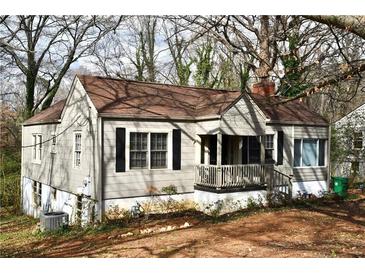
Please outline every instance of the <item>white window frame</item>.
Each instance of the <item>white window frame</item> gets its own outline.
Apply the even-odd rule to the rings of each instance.
[[[327,167],[328,162],[327,155],[328,154],[327,151],[328,139],[318,138],[294,138],[293,143],[293,156],[292,167],[295,168],[318,168],[322,168]],[[317,164],[314,166],[303,166],[303,140],[316,140],[316,146],[317,160]],[[300,140],[301,145],[300,146],[301,157],[300,158],[300,166],[294,166],[295,160],[295,140]],[[320,140],[324,140],[325,141],[324,146],[324,165],[322,166],[319,165],[319,142]]]
[[[162,132],[151,132],[148,134],[149,140],[149,145],[150,143],[148,154],[149,152],[149,159],[150,157],[149,165],[150,163],[149,168],[154,170],[159,169],[167,169],[168,167],[168,133]],[[152,141],[151,137],[152,135],[153,134],[166,134],[166,150],[156,150],[152,151],[151,147]],[[166,166],[164,167],[152,167],[152,152],[158,152],[158,151],[167,153],[166,154]]]
[[[274,160],[276,159],[275,148],[275,143],[276,145],[275,138],[276,140],[275,135],[273,132],[272,134],[268,134],[262,135],[263,146],[265,151],[264,156],[265,157],[264,161],[268,160],[266,158],[266,150],[271,150],[272,156],[272,160],[276,161]],[[268,135],[269,136],[273,137],[272,138],[272,146],[273,147],[269,148],[266,146],[267,142]]]
[[[131,167],[131,161],[130,161],[129,162],[129,169],[134,170],[140,170],[147,169],[149,166],[150,156],[149,158],[150,146],[150,134],[146,132],[132,132],[132,130],[129,134],[129,155],[128,153],[129,161],[132,150],[131,152],[130,145],[130,138],[131,134],[137,133],[140,134],[146,134],[147,136],[147,144],[146,150],[136,150],[136,152],[142,152],[146,153],[146,166],[144,167]]]
[[[172,170],[172,129],[153,129],[143,130],[139,128],[126,128],[126,145],[125,154],[126,164],[126,171],[131,172],[156,171],[163,170]],[[148,148],[147,155],[147,167],[145,168],[130,168],[130,133],[135,133],[133,132],[140,133],[146,133],[148,134],[147,143]],[[166,158],[167,163],[167,167],[165,168],[151,168],[150,159],[150,134],[152,133],[167,133],[167,160]]]
[[[74,131],[73,138],[73,167],[77,169],[80,169],[82,164],[82,152],[83,148],[82,141],[82,132],[80,131]],[[80,135],[80,150],[76,150],[76,135]],[[80,164],[78,165],[76,165],[76,152],[80,152]]]
[[[353,143],[352,145],[354,150],[362,150],[364,147],[364,132],[360,130],[361,131],[355,131],[353,135],[354,135],[353,139]],[[358,139],[361,140],[361,147],[355,147],[356,140],[355,135],[355,134],[359,134],[362,136]]]
[[[42,159],[43,153],[43,138],[42,134],[38,133],[33,133],[32,136],[32,162],[38,164],[40,164]]]

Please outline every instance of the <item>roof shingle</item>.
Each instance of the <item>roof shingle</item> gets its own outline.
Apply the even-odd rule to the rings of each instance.
[[[61,114],[66,102],[66,98],[54,104],[48,108],[36,114],[24,122],[25,125],[35,124],[46,123],[54,123],[58,122],[61,117]]]
[[[82,75],[78,77],[83,85],[91,100],[100,114],[127,116],[134,116],[142,118],[194,118],[204,116],[219,115],[237,99],[242,94],[238,91],[231,91],[178,86],[163,84],[151,83],[128,80],[124,80]]]
[[[328,125],[328,121],[320,115],[312,111],[303,103],[298,100],[290,101],[285,103],[279,104],[280,100],[281,101],[288,98],[284,97],[274,96],[268,97],[257,94],[251,94],[250,95],[254,101],[263,112],[272,122],[293,123],[298,123],[316,125]]]
[[[78,77],[91,100],[100,115],[105,116],[148,118],[183,119],[193,119],[221,115],[243,95],[240,91],[234,91],[192,87],[153,83],[109,78],[96,76],[78,75]],[[312,125],[328,125],[328,122],[320,115],[312,111],[303,103],[297,100],[288,102],[284,104],[278,104],[284,97],[272,96],[269,97],[251,93],[249,95],[265,115],[271,122],[294,123],[298,123]],[[62,100],[45,110],[28,119],[24,124],[47,123],[59,121],[66,100]]]

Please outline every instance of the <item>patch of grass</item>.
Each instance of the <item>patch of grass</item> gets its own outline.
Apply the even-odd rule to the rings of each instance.
[[[348,195],[343,199],[347,201],[351,200],[355,200],[361,197],[357,194],[350,194]]]

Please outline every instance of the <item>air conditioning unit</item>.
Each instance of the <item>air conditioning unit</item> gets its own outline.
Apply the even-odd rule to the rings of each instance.
[[[68,227],[69,219],[69,217],[67,213],[63,212],[42,212],[40,215],[40,222],[41,230],[44,231],[53,231],[61,229]]]

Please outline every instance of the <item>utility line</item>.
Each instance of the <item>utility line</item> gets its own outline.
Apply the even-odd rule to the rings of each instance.
[[[50,141],[59,136],[69,129],[69,128],[75,124],[77,120],[82,116],[80,114],[71,124],[62,131],[56,135],[55,135],[49,139],[46,140],[39,143],[34,144],[25,146],[20,147],[22,148],[35,147],[35,146],[46,143]],[[87,118],[86,119],[87,121]]]

